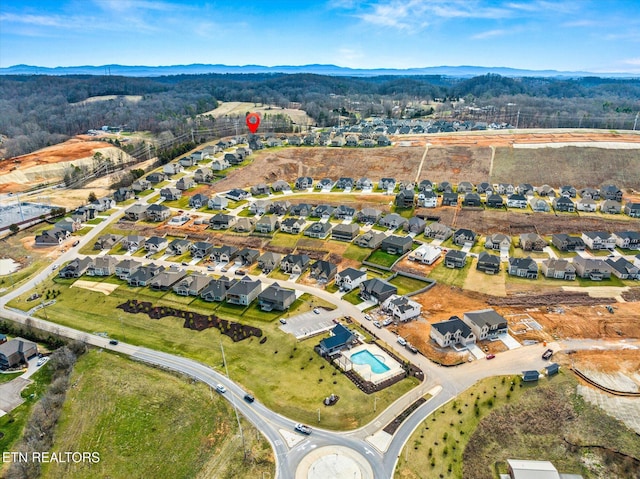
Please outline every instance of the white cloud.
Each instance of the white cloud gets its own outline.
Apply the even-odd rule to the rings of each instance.
[[[511,31],[503,29],[493,29],[495,30],[484,31],[486,32],[481,32],[472,36],[471,38],[474,39],[478,40],[490,38],[507,35],[507,34],[512,33]]]

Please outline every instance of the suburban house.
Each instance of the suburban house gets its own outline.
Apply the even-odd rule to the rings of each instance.
[[[611,278],[611,269],[607,263],[603,259],[586,258],[578,256],[573,259],[573,264],[576,271],[576,275],[582,278],[597,281]]]
[[[518,194],[512,194],[507,197],[507,207],[512,208],[520,208],[522,209],[527,208],[528,203],[526,197],[522,195]]]
[[[235,259],[235,264],[242,266],[249,266],[256,262],[260,256],[260,252],[256,249],[244,248],[238,252]]]
[[[467,254],[465,252],[451,249],[445,254],[444,263],[445,267],[450,268],[463,268],[466,263],[466,258]]]
[[[575,280],[576,276],[576,269],[572,263],[564,259],[548,259],[543,261],[540,266],[540,270],[546,278],[550,278],[568,280]]]
[[[162,188],[160,191],[160,196],[166,201],[170,201],[179,200],[182,196],[182,192],[180,189],[172,187],[165,187],[167,188]]]
[[[442,194],[442,206],[457,206],[458,204],[458,193],[446,192]]]
[[[531,197],[529,200],[529,204],[534,212],[549,212],[550,210],[550,205],[548,202],[541,198]]]
[[[313,179],[310,177],[300,177],[296,179],[295,184],[295,188],[298,189],[308,189],[312,187],[313,185]]]
[[[78,278],[82,276],[92,264],[92,258],[88,257],[83,258],[75,258],[57,272],[60,278]]]
[[[317,218],[329,219],[333,213],[335,209],[333,206],[325,204],[320,204],[311,210],[310,216]]]
[[[110,276],[116,272],[116,265],[118,264],[118,260],[112,256],[96,256],[91,263],[87,269],[86,274],[88,276]]]
[[[124,215],[126,219],[133,221],[137,221],[141,220],[146,219],[147,215],[146,212],[149,205],[138,204],[134,204],[125,210]]]
[[[577,194],[577,192],[576,188],[570,185],[565,185],[560,187],[560,195],[563,196],[571,198],[575,198]]]
[[[635,218],[640,218],[640,202],[627,202],[624,207],[624,213],[629,216]]]
[[[474,188],[474,186],[471,182],[467,181],[461,181],[460,183],[459,181],[457,188],[457,192],[460,194],[464,194],[473,192]]]
[[[148,285],[153,278],[160,273],[166,269],[162,266],[157,265],[150,263],[146,265],[141,265],[134,271],[130,273],[127,279],[129,286],[139,287],[143,287]]]
[[[204,300],[210,302],[221,302],[226,299],[226,296],[229,289],[239,281],[236,279],[231,279],[223,275],[221,278],[212,280],[201,290],[200,297]]]
[[[292,191],[291,187],[289,183],[283,180],[278,180],[274,182],[273,182],[271,186],[271,189],[275,192],[290,192]]]
[[[499,183],[496,187],[496,192],[500,195],[510,195],[515,193],[516,189],[514,185],[512,184],[503,183]]]
[[[488,274],[497,274],[500,270],[500,257],[486,252],[481,252],[478,256],[478,260],[476,268],[478,270]]]
[[[583,476],[578,474],[561,474],[550,461],[546,461],[511,459],[506,460],[508,473],[506,476],[501,474],[501,478],[508,479],[583,479]],[[532,371],[531,380],[538,380],[538,371]]]
[[[188,240],[180,239],[174,239],[167,247],[167,251],[166,253],[172,256],[176,256],[184,254],[189,251],[191,244]]]
[[[205,194],[201,193],[197,193],[189,198],[189,206],[192,208],[198,209],[203,207],[207,205],[209,201],[209,199]]]
[[[245,305],[249,305],[258,296],[261,291],[261,282],[258,280],[253,281],[247,276],[243,276],[238,282],[234,284],[227,290],[226,297],[226,301],[232,304]]]
[[[584,251],[586,246],[582,238],[568,235],[566,234],[553,234],[552,237],[552,243],[558,250],[563,251]]]
[[[189,176],[185,176],[181,178],[176,182],[176,188],[183,191],[187,190],[196,186],[196,182],[194,181],[193,177]]]
[[[160,172],[155,172],[148,175],[147,175],[146,179],[152,184],[157,184],[166,180],[167,178],[165,174]]]
[[[216,262],[223,263],[229,263],[233,261],[237,256],[239,252],[238,248],[234,246],[224,245],[212,248],[210,255],[212,260]]]
[[[487,236],[485,243],[485,248],[495,250],[499,250],[502,252],[509,252],[511,244],[511,237],[501,233],[498,233]]]
[[[272,252],[264,252],[258,259],[258,265],[263,273],[267,274],[276,269],[279,265],[282,257],[280,254]]]
[[[166,238],[157,236],[152,236],[145,241],[144,248],[147,252],[156,253],[168,247],[168,241]]]
[[[337,272],[337,265],[333,263],[327,261],[321,260],[317,260],[310,268],[310,277],[314,279],[319,283],[327,283],[331,281],[335,276]]]
[[[460,246],[473,246],[477,238],[477,234],[472,231],[468,229],[457,229],[453,235],[453,243]]]
[[[179,159],[178,161],[183,167],[187,168],[193,166],[197,164],[197,161],[195,156],[191,155],[192,156],[187,156]]]
[[[477,191],[479,194],[483,194],[492,193],[494,190],[492,185],[488,182],[482,182],[477,185]]]
[[[245,233],[253,231],[256,222],[255,218],[239,217],[232,228],[233,232]]]
[[[331,238],[335,240],[351,242],[358,236],[359,232],[359,226],[353,222],[349,224],[341,224],[334,226],[331,232]]]
[[[327,222],[314,222],[304,231],[304,235],[313,238],[322,239],[326,239],[330,232],[332,227],[331,223]]]
[[[337,324],[331,331],[331,335],[327,338],[321,340],[318,347],[319,354],[324,357],[338,354],[347,347],[352,344],[356,337],[355,333],[342,324]]]
[[[400,236],[392,235],[383,239],[380,246],[382,250],[392,255],[402,255],[410,251],[412,247],[413,243],[413,239],[409,236]]]
[[[207,204],[207,205],[209,209],[218,210],[223,210],[227,208],[229,200],[226,198],[222,196],[215,196],[209,200]]]
[[[339,178],[335,185],[336,188],[342,190],[349,190],[353,188],[355,184],[355,180],[353,178],[347,177],[342,177],[340,178]]]
[[[126,259],[117,263],[115,269],[115,273],[118,278],[122,280],[128,280],[130,276],[142,266],[140,262],[130,259]]]
[[[613,200],[604,200],[600,205],[600,212],[607,214],[620,214],[622,210],[622,205],[620,202]]]
[[[227,161],[224,157],[220,157],[218,158],[214,158],[210,164],[211,169],[214,171],[221,171],[226,169],[230,167],[230,164],[228,160]]]
[[[179,163],[175,162],[173,163],[169,163],[164,165],[163,168],[163,173],[169,176],[171,176],[179,173],[183,171],[185,167]]]
[[[419,193],[417,199],[417,205],[423,207],[429,208],[433,208],[437,207],[438,198],[436,194],[432,191],[425,191]]]
[[[597,202],[593,199],[589,197],[584,197],[577,201],[576,209],[579,211],[588,212],[595,212],[597,209]]]
[[[290,209],[289,213],[294,216],[306,217],[310,215],[312,211],[312,207],[310,204],[302,203],[301,204],[293,205]]]
[[[175,284],[186,276],[186,272],[183,270],[175,266],[171,266],[171,267],[160,272],[152,278],[149,282],[150,287],[155,290],[166,291],[172,288]]]
[[[264,311],[271,311],[275,310],[280,311],[286,311],[295,302],[296,298],[295,290],[281,287],[277,282],[274,282],[258,295],[259,306]]]
[[[265,183],[259,183],[259,184],[252,186],[250,189],[251,194],[255,196],[265,195],[269,195],[271,191],[270,187]]]
[[[303,255],[293,254],[287,254],[282,260],[280,264],[280,269],[284,272],[290,274],[300,274],[304,272],[309,266],[311,261],[309,256],[302,254]]]
[[[429,244],[421,244],[418,248],[414,250],[408,255],[408,259],[417,262],[424,264],[431,265],[441,256],[442,250],[441,248],[436,246],[432,246]]]
[[[636,250],[640,249],[640,231],[625,231],[621,232],[617,232],[613,234],[618,247],[632,250]]]
[[[244,200],[250,197],[251,196],[249,192],[236,188],[229,191],[225,194],[226,198],[233,201],[239,201]]]
[[[60,230],[66,231],[70,233],[74,233],[82,228],[82,222],[70,217],[66,217],[61,219],[54,224],[54,228]]]
[[[534,191],[534,189],[532,185],[527,183],[521,183],[523,184],[519,184],[516,190],[519,195],[528,196],[532,195]]]
[[[519,246],[525,251],[542,251],[549,244],[546,240],[536,233],[525,233],[520,235],[519,240]]]
[[[329,178],[323,178],[316,184],[315,188],[319,190],[321,190],[330,191],[336,183],[331,179]]]
[[[486,203],[487,207],[496,208],[503,208],[504,206],[504,202],[503,197],[497,194],[489,194],[486,199]]]
[[[476,343],[476,337],[469,326],[457,316],[453,316],[448,320],[431,324],[430,337],[442,348],[452,346],[459,344],[463,346]]]
[[[466,193],[462,202],[462,205],[468,207],[478,207],[482,206],[482,203],[480,195],[476,193]]]
[[[565,196],[555,197],[552,203],[555,211],[562,212],[575,212],[575,205],[573,201],[569,197]]]
[[[207,242],[201,241],[197,241],[199,242],[194,242],[191,246],[191,254],[193,258],[204,258],[209,257],[213,248],[213,244]]]
[[[341,291],[350,291],[358,287],[361,283],[367,279],[367,275],[366,271],[358,270],[354,268],[349,267],[340,272],[336,273],[335,278],[335,285],[338,286]]]
[[[22,364],[27,364],[29,359],[37,355],[38,353],[37,344],[22,338],[17,337],[1,344],[0,345],[0,369],[6,370],[7,369],[14,368]]]
[[[160,204],[152,204],[147,207],[146,212],[147,219],[151,221],[158,222],[163,221],[167,219],[171,216],[171,212],[170,208],[164,205]]]
[[[138,235],[127,235],[122,241],[122,247],[126,250],[132,252],[136,251],[144,246],[146,239],[144,236]]]
[[[429,192],[433,191],[433,184],[430,180],[426,179],[419,182],[418,188],[419,192]]]
[[[352,220],[356,213],[355,208],[344,205],[339,205],[333,212],[333,218],[341,220]]]
[[[621,279],[631,279],[636,280],[640,279],[640,268],[624,258],[620,257],[614,259],[610,258],[605,260],[610,269],[612,274]]]
[[[407,219],[403,217],[396,213],[391,213],[381,218],[378,223],[381,226],[391,229],[403,228],[408,221]]]
[[[373,189],[373,182],[368,178],[364,177],[359,179],[356,183],[356,188],[361,190],[366,189]]]
[[[122,202],[135,197],[135,192],[133,188],[125,187],[121,187],[116,190],[113,194],[116,202]]]
[[[507,321],[493,309],[485,309],[483,310],[474,311],[464,313],[463,320],[471,329],[475,336],[479,340],[492,339],[507,333]]]
[[[287,233],[294,234],[299,234],[305,226],[306,222],[303,218],[291,218],[291,217],[283,220],[280,226],[280,230]]]
[[[436,188],[438,192],[446,193],[450,193],[453,191],[453,187],[450,182],[446,181],[441,181],[443,182],[438,183],[437,188]]]
[[[606,232],[598,231],[594,231],[590,232],[582,232],[581,238],[584,242],[587,247],[591,250],[601,250],[603,249],[614,250],[616,245],[616,238],[611,234]]]
[[[424,233],[425,237],[427,237],[441,240],[443,241],[449,238],[453,235],[453,230],[448,226],[438,222],[434,222],[426,226]]]
[[[111,234],[107,234],[99,237],[95,243],[93,249],[100,250],[107,249],[107,250],[111,249],[118,243],[123,239],[122,235]]]
[[[375,303],[381,304],[392,295],[397,294],[397,287],[383,280],[377,278],[373,278],[362,282],[360,285],[360,297],[366,301],[372,301]]]
[[[537,279],[538,275],[538,266],[536,262],[530,257],[524,258],[520,258],[510,257],[509,260],[508,274],[514,276],[521,277],[529,279]]]
[[[413,208],[415,199],[415,192],[411,189],[403,189],[396,195],[394,203],[396,207],[403,208]]]
[[[279,227],[279,222],[277,217],[273,215],[265,215],[260,218],[255,224],[255,231],[261,233],[270,233],[276,231]]]
[[[404,230],[410,233],[418,234],[423,233],[426,227],[426,221],[419,217],[414,216],[407,221],[404,226]]]
[[[207,183],[211,181],[214,177],[213,170],[208,167],[199,167],[194,173],[193,177],[196,183]]]
[[[206,275],[198,273],[195,273],[185,277],[176,283],[173,287],[175,293],[182,296],[199,296],[203,290],[207,287],[212,280],[212,278]]]
[[[535,189],[539,196],[544,197],[555,197],[557,196],[555,190],[550,186],[545,184]]]
[[[611,185],[604,185],[600,190],[600,197],[605,200],[613,200],[617,202],[622,202],[623,192],[615,185],[609,184]]]
[[[357,214],[357,221],[364,223],[369,223],[373,224],[377,223],[380,219],[382,215],[382,211],[374,208],[364,208],[359,212]]]
[[[210,218],[209,223],[211,228],[215,230],[226,229],[230,228],[236,223],[237,219],[235,216],[225,214],[221,213],[217,213],[217,214]]]
[[[269,208],[269,212],[277,216],[283,216],[288,212],[291,207],[291,203],[285,200],[283,201],[274,201]]]
[[[382,310],[392,315],[397,321],[404,322],[410,320],[420,315],[421,311],[421,304],[411,300],[405,296],[396,295],[389,296],[382,304]]]

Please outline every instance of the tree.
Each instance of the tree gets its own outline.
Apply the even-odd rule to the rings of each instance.
[[[97,201],[97,197],[95,193],[93,191],[89,194],[88,198],[88,202],[91,203],[95,201]]]
[[[20,231],[20,229],[19,225],[15,224],[11,224],[9,228],[12,233],[14,234]]]

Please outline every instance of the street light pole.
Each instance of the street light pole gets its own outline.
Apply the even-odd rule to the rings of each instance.
[[[247,455],[244,436],[237,408],[235,403],[233,394],[231,394],[231,402],[234,409],[237,421],[242,443],[244,459],[246,460]],[[224,352],[222,340],[220,340],[221,352],[227,378],[229,378],[229,374]]]
[[[318,415],[318,422],[319,424],[321,420],[321,416],[320,409],[319,407],[317,411]]]

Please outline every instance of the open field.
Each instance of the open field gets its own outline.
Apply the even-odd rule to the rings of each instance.
[[[43,478],[146,477],[259,477],[264,473],[272,477],[275,471],[274,459],[269,443],[248,424],[243,424],[248,449],[251,453],[252,461],[244,462],[241,443],[231,405],[203,384],[150,367],[114,354],[93,350],[84,355],[75,366],[70,382],[73,386],[68,392],[56,431],[53,450],[66,451],[97,451],[101,456],[98,464],[51,463],[43,467]]]
[[[223,342],[231,378],[239,382],[269,408],[296,420],[312,424],[317,420],[316,411],[323,399],[333,393],[341,397],[336,406],[324,409],[321,426],[330,429],[352,429],[370,421],[374,416],[373,408],[368,407],[368,397],[312,350],[321,337],[299,341],[279,329],[278,317],[255,316],[252,308],[248,308],[247,313],[238,318],[245,308],[230,310],[228,305],[209,304],[197,298],[180,308],[205,314],[215,313],[224,318],[235,319],[261,329],[266,340],[262,345],[257,337],[234,343],[215,328],[198,332],[183,328],[183,320],[173,317],[152,320],[146,314],[127,314],[115,307],[131,298],[151,302],[155,305],[176,307],[174,294],[122,285],[109,295],[69,286],[73,280],[57,280],[47,281],[41,285],[46,289],[60,290],[56,303],[35,314],[55,322],[89,332],[105,332],[110,336],[130,343],[192,358],[221,370],[222,364],[219,343]],[[377,394],[378,407],[385,407],[417,384],[417,380],[410,377]],[[299,311],[309,310],[310,304],[302,298]],[[11,303],[18,308],[28,307],[23,298],[18,302]],[[315,299],[314,306],[325,306]]]
[[[305,111],[300,109],[283,108],[269,105],[264,105],[258,106],[254,103],[250,102],[220,102],[218,108],[202,114],[204,116],[209,115],[218,118],[226,116],[242,116],[241,123],[238,127],[244,132],[247,128],[244,122],[244,116],[249,112],[255,112],[261,114],[263,121],[266,115],[282,115],[290,117],[292,122],[298,125],[311,125],[315,123],[313,119],[307,115]]]
[[[436,411],[419,426],[407,444],[408,451],[401,453],[396,477],[407,478],[440,477],[472,477],[476,479],[494,479],[497,467],[500,473],[506,473],[506,458],[534,457],[539,460],[550,460],[560,472],[582,474],[585,479],[598,478],[633,478],[634,462],[624,455],[640,460],[640,445],[635,434],[621,423],[598,408],[588,404],[575,393],[577,382],[570,374],[561,371],[559,375],[531,384],[522,383],[520,377],[489,378],[478,383]]]
[[[428,179],[434,182],[448,181],[453,184],[463,181],[469,181],[476,185],[490,177],[491,149],[487,147],[450,145],[445,147],[439,146],[429,146],[419,180]]]

